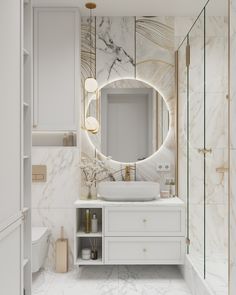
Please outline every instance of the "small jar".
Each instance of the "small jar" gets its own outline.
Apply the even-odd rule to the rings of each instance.
[[[91,249],[87,248],[83,248],[82,251],[82,259],[85,260],[89,260],[91,257]]]

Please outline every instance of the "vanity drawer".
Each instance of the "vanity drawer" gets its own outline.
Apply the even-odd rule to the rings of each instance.
[[[122,207],[109,207],[105,208],[105,236],[185,236],[185,217],[184,219],[185,212],[184,207],[173,207],[168,207],[153,208],[149,207],[132,208]]]
[[[183,264],[184,260],[185,246],[185,239],[180,237],[115,237],[109,237],[105,239],[105,264]]]

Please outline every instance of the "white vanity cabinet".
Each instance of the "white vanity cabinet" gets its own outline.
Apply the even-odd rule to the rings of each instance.
[[[71,131],[76,130],[77,126],[78,109],[80,93],[80,61],[79,32],[80,28],[79,21],[80,21],[78,8],[72,8],[43,7],[39,8],[34,8],[34,74],[33,78],[34,82],[33,109],[33,126],[35,131]]]
[[[75,251],[75,264],[79,265],[90,264],[160,264],[183,264],[185,253],[185,210],[184,203],[178,198],[164,199],[148,202],[108,202],[99,200],[87,201],[80,200],[75,203],[76,210]],[[86,209],[95,210],[100,210],[99,218],[100,230],[98,234],[85,234],[83,231],[83,216]],[[99,260],[90,260],[86,261],[81,259],[81,251],[83,247],[89,246],[91,238],[97,238],[99,247]]]

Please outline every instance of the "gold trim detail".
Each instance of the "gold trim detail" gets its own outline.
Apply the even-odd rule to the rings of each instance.
[[[95,9],[97,5],[96,4],[92,2],[89,2],[85,4],[85,7],[88,9]]]
[[[188,43],[186,46],[186,66],[189,67],[190,65],[190,46]]]

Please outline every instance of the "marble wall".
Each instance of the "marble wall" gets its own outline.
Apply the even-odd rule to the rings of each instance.
[[[163,189],[166,177],[175,176],[175,127],[174,60],[174,17],[95,17],[92,22],[94,27],[93,32],[92,43],[93,47],[92,51],[95,56],[91,68],[93,69],[100,87],[115,80],[125,78],[138,79],[153,85],[164,97],[170,111],[170,131],[164,145],[158,152],[145,161],[137,164],[137,179],[159,181]],[[81,145],[83,155],[94,156],[94,149],[91,145],[86,133],[82,129],[81,134]],[[156,168],[157,162],[166,163],[170,163],[171,169],[170,173],[157,173]],[[82,83],[88,75],[87,61],[82,58]],[[113,170],[120,169],[120,165],[110,160],[109,164]],[[88,18],[82,18],[82,28],[88,28],[89,22]],[[87,38],[83,38],[87,34],[82,34],[82,48],[86,51],[86,47],[84,44],[88,43]],[[86,189],[82,187],[81,198],[85,197]],[[82,51],[82,56],[87,55]]]
[[[49,252],[45,266],[47,268],[54,270],[55,262],[55,243],[60,234],[60,227],[64,225],[65,236],[69,241],[69,264],[71,268],[73,264],[74,230],[74,201],[78,199],[79,193],[79,151],[77,148],[65,147],[34,147],[32,151],[32,165],[47,165],[47,182],[32,183],[32,226],[44,226],[49,228],[50,234]]]
[[[231,199],[230,216],[230,290],[231,294],[236,294],[236,136],[235,132],[236,120],[236,86],[235,82],[236,72],[236,0],[230,0],[230,9],[231,13],[230,20],[230,50],[231,54],[230,67],[230,125],[230,161],[230,195]]]
[[[174,18],[170,17],[139,18],[131,17],[119,17],[115,18],[105,17],[92,18],[91,28],[92,32],[92,45],[90,53],[90,34],[88,33],[89,19],[83,17],[81,27],[81,54],[82,84],[87,76],[96,75],[100,86],[118,78],[138,78],[151,84],[161,91],[164,95],[171,113],[171,132],[160,152],[145,163],[139,165],[137,169],[138,179],[155,180],[164,183],[166,177],[175,175],[175,136],[173,128],[175,117],[174,82]],[[86,186],[80,184],[80,153],[94,157],[94,149],[89,142],[86,134],[82,129],[79,141],[79,149],[68,147],[34,147],[32,153],[32,163],[36,165],[40,164],[48,166],[47,183],[32,183],[32,226],[46,226],[51,231],[49,253],[45,266],[54,270],[55,262],[55,242],[60,233],[60,226],[65,226],[65,234],[69,241],[69,259],[70,267],[73,267],[73,241],[74,215],[73,204],[76,199],[85,197],[88,192]],[[160,161],[171,164],[171,172],[159,174],[156,170],[156,162]],[[120,165],[109,163],[115,169],[119,169]],[[81,115],[83,122],[83,111]],[[83,110],[83,100],[81,109]],[[90,64],[90,56],[92,61]]]

